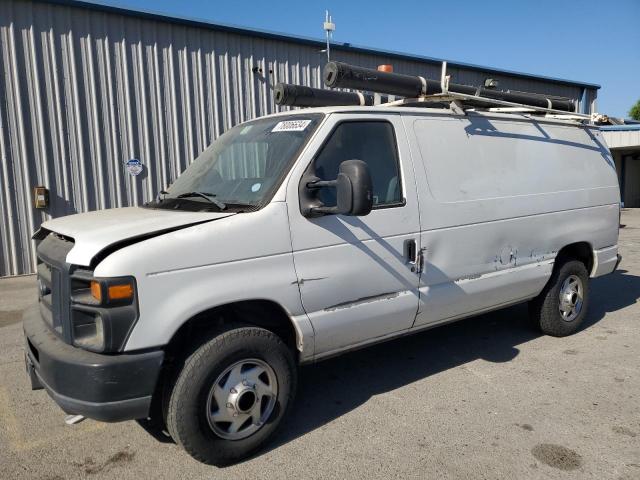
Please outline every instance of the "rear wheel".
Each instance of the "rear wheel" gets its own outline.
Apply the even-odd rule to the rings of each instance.
[[[575,260],[569,260],[562,263],[555,268],[551,278],[539,296],[530,302],[529,308],[532,321],[546,334],[559,337],[569,335],[577,331],[586,316],[589,299],[589,277],[586,267],[582,262]]]
[[[208,464],[225,465],[244,459],[263,445],[273,434],[289,410],[295,393],[297,373],[292,353],[278,336],[267,330],[255,327],[231,327],[200,347],[186,360],[171,392],[167,410],[167,425],[172,438],[196,459]]]

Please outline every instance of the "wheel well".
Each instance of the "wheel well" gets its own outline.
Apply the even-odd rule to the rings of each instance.
[[[214,307],[197,314],[184,323],[173,336],[167,347],[167,352],[172,356],[179,355],[190,349],[195,348],[211,338],[212,333],[221,326],[232,323],[241,323],[247,325],[258,326],[271,331],[277,335],[296,353],[297,335],[291,319],[284,309],[278,303],[268,300],[247,300]]]
[[[594,261],[593,258],[593,252],[589,243],[585,242],[579,242],[570,244],[562,248],[558,253],[556,257],[556,264],[560,264],[562,260],[573,259],[581,261],[586,267],[588,272],[591,273]]]
[[[149,416],[159,422],[164,430],[164,416],[173,384],[178,375],[187,356],[200,346],[209,340],[216,331],[231,323],[238,323],[261,327],[271,331],[280,337],[291,350],[297,360],[298,355],[296,330],[287,312],[278,303],[268,300],[249,300],[227,304],[212,308],[199,313],[188,320],[177,330],[165,348],[165,360],[152,399]],[[162,434],[157,438],[165,438]]]

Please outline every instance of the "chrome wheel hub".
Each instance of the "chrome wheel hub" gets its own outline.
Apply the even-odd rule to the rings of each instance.
[[[562,319],[568,322],[574,320],[581,312],[583,304],[583,296],[584,292],[582,280],[577,275],[569,275],[562,284],[559,295],[559,309]]]
[[[211,388],[207,398],[206,412],[209,425],[216,435],[229,440],[237,440],[248,437],[260,429],[269,418],[275,406],[278,390],[277,380],[273,369],[264,361],[256,359],[247,359],[235,363],[223,371],[218,377]]]

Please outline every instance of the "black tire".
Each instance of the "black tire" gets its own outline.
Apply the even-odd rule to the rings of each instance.
[[[589,276],[585,265],[580,261],[569,259],[556,265],[549,281],[541,293],[529,303],[529,311],[532,322],[545,334],[557,337],[570,335],[576,332],[585,318],[588,308],[590,295],[589,290]],[[578,277],[582,283],[582,306],[577,316],[571,320],[564,320],[559,310],[560,294],[563,283],[572,275]]]
[[[277,335],[267,330],[256,327],[235,326],[231,326],[195,350],[186,360],[182,369],[178,375],[171,392],[166,412],[167,426],[172,438],[194,458],[204,463],[220,466],[232,464],[249,456],[258,449],[274,434],[293,402],[297,381],[297,371],[292,352]],[[274,408],[269,417],[256,432],[245,438],[234,440],[225,439],[217,435],[211,427],[207,418],[207,399],[212,386],[221,374],[229,367],[237,362],[246,359],[258,359],[269,365],[275,374],[278,388]]]

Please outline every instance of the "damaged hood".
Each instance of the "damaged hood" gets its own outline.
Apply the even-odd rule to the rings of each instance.
[[[67,256],[67,263],[78,265],[88,266],[96,255],[103,250],[115,244],[132,239],[151,236],[165,232],[234,215],[234,212],[194,212],[171,210],[152,209],[137,207],[127,207],[97,211],[67,216],[52,220],[43,223],[41,228],[72,238],[75,242],[74,246]]]

